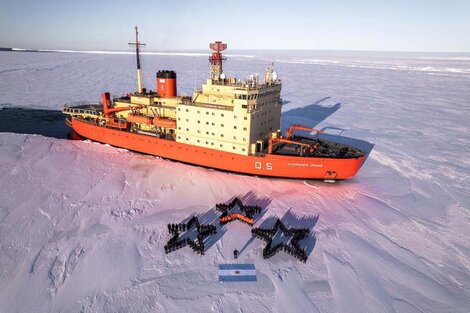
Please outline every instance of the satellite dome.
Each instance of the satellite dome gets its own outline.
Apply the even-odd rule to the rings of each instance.
[[[223,73],[220,74],[220,79],[225,79],[226,77],[227,76]]]
[[[272,77],[273,81],[276,81],[278,79],[278,75],[274,70],[272,73]]]

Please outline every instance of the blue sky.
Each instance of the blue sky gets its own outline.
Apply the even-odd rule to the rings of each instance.
[[[387,0],[352,0],[348,1],[336,0],[291,0],[275,1],[219,0],[215,1],[203,0],[153,0],[128,1],[120,0],[79,0],[75,1],[59,0],[0,0],[0,46],[27,48],[54,49],[88,49],[125,50],[129,41],[133,39],[133,26],[139,25],[142,39],[148,44],[147,50],[206,49],[209,42],[223,39],[232,49],[290,49],[345,50],[411,51],[441,51],[470,52],[470,0]]]

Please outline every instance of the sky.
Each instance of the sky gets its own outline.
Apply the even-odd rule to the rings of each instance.
[[[48,49],[111,50],[128,50],[127,43],[133,40],[134,26],[138,24],[142,40],[147,44],[147,51],[194,49],[207,49],[208,43],[217,40],[228,42],[231,49],[297,49],[330,50],[415,51],[448,52],[470,52],[470,0],[270,0],[193,0],[142,0],[138,1],[112,0],[0,0],[0,47]]]

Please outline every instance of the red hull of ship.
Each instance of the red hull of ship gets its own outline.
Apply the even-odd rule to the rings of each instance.
[[[349,179],[357,173],[365,159],[365,155],[358,158],[324,158],[300,157],[270,154],[263,156],[246,156],[177,142],[145,135],[99,126],[81,121],[73,118],[71,125],[74,131],[81,136],[95,141],[105,143],[130,150],[191,164],[222,170],[252,175],[302,179]]]

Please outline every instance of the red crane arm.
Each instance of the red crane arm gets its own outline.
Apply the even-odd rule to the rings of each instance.
[[[292,139],[294,130],[303,130],[312,132],[323,133],[323,131],[312,128],[297,124],[290,126],[287,131],[287,139],[291,140]]]

